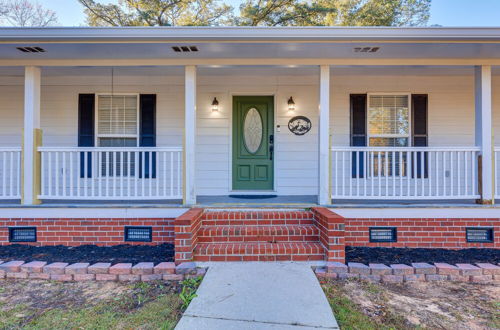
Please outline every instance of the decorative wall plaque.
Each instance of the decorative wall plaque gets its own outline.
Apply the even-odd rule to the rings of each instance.
[[[294,134],[299,136],[304,135],[308,132],[309,132],[312,126],[311,122],[307,117],[303,116],[296,116],[292,118],[291,118],[288,124],[288,127],[290,131]]]

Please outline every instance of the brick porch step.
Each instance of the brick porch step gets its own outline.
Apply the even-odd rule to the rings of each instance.
[[[194,250],[195,260],[200,261],[293,261],[301,261],[324,260],[325,256],[324,250],[321,244],[317,242],[294,242],[264,243],[198,243]]]
[[[230,225],[234,226],[251,225],[313,225],[313,216],[312,212],[306,211],[208,211],[203,214],[202,219],[203,226],[226,226]]]
[[[198,233],[198,242],[202,243],[215,242],[260,242],[264,243],[287,242],[318,242],[319,238],[319,231],[315,225],[293,225],[271,226],[255,226],[249,225],[247,226],[203,226]]]

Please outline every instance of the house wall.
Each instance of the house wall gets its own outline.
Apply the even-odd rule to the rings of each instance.
[[[248,70],[231,69],[229,73],[218,75],[198,74],[197,128],[197,195],[225,195],[231,190],[231,95],[275,95],[275,123],[281,126],[280,132],[275,131],[275,181],[277,193],[281,195],[315,195],[317,191],[318,74],[294,75],[253,73]],[[392,70],[388,73],[348,74],[344,70],[341,74],[333,71],[331,81],[331,123],[332,145],[349,146],[349,94],[372,92],[404,92],[429,94],[429,146],[469,146],[474,144],[474,107],[472,75],[424,75]],[[110,75],[84,75],[70,76],[43,76],[42,83],[41,125],[44,132],[44,146],[77,146],[77,94],[82,93],[110,92]],[[157,113],[157,146],[182,146],[183,125],[184,79],[181,74],[160,76],[123,75],[115,77],[114,93],[154,93],[158,94]],[[0,81],[0,146],[20,146],[23,116],[23,78],[19,76],[1,76]],[[295,115],[305,115],[312,120],[312,130],[304,136],[298,137],[289,132],[287,126],[288,120]],[[494,76],[494,128],[500,132],[500,91],[500,77]],[[287,109],[287,98],[294,96],[297,110],[291,114]],[[214,96],[220,101],[220,112],[212,113],[210,105]],[[500,134],[495,139],[500,146]]]

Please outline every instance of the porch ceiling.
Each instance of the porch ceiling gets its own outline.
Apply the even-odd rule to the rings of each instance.
[[[500,28],[324,28],[198,28],[60,28],[30,29],[0,28],[0,60],[15,60],[24,64],[32,62],[38,64],[42,61],[79,59],[84,60],[173,60],[181,63],[202,64],[204,60],[223,59],[348,59],[352,60],[425,59],[500,59]],[[198,52],[183,53],[175,52],[171,46],[194,45],[200,48]],[[21,53],[16,47],[39,46],[47,51],[43,53]],[[354,48],[379,47],[377,52],[356,52]],[[51,65],[60,65],[52,61]]]

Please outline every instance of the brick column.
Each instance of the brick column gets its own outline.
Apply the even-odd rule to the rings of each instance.
[[[314,217],[314,222],[320,232],[320,241],[326,251],[326,255],[327,261],[335,261],[345,263],[345,223],[344,218],[326,208],[316,207],[312,209]]]
[[[179,264],[183,262],[192,261],[194,248],[197,242],[197,235],[198,231],[201,226],[201,220],[204,210],[200,208],[193,208],[175,219],[174,223],[175,233],[175,263]]]

